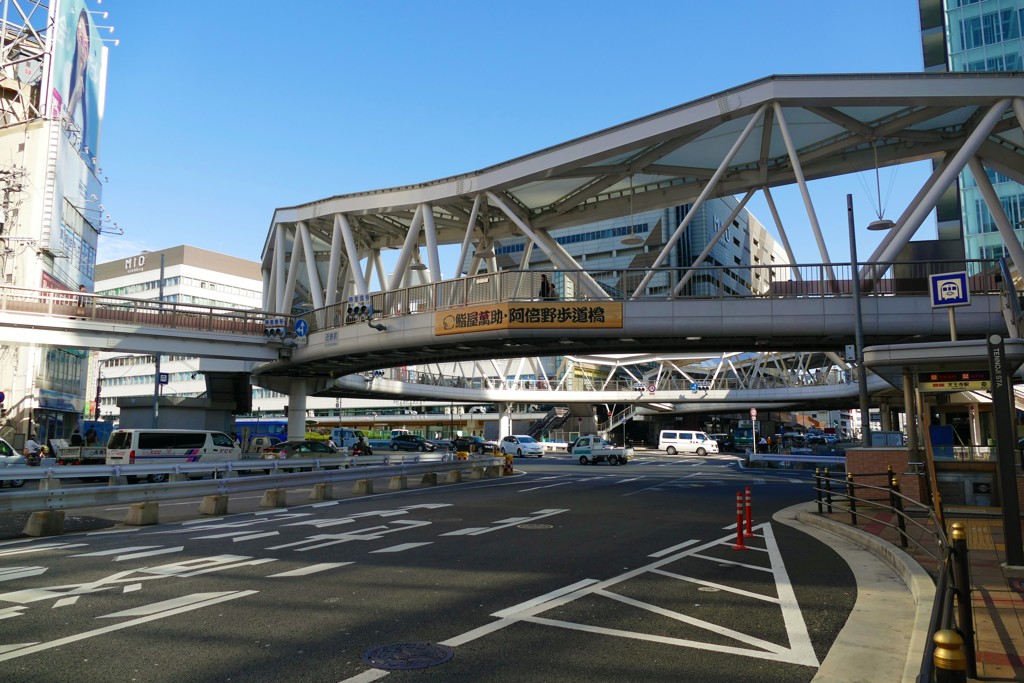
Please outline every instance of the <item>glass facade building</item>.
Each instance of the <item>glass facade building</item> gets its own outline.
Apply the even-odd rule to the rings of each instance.
[[[1024,0],[920,0],[923,50],[926,70],[971,71],[1024,71]],[[1006,254],[994,220],[983,199],[975,179],[968,170],[960,176],[958,203],[960,229],[967,259],[1001,258]],[[1024,187],[995,172],[988,171],[988,176],[1019,241],[1024,237]],[[943,208],[940,204],[940,232],[944,221]]]

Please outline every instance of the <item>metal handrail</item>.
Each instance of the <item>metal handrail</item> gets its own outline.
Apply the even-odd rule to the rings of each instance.
[[[932,508],[899,492],[899,485],[890,468],[886,473],[873,473],[862,476],[888,476],[889,486],[883,487],[855,482],[851,473],[844,480],[832,478],[816,469],[814,488],[819,515],[826,506],[830,513],[845,500],[854,527],[858,524],[858,517],[864,517],[891,529],[898,528],[902,546],[912,543],[923,553],[939,564],[935,574],[936,588],[925,646],[917,679],[918,683],[932,683],[937,680],[935,657],[937,646],[935,636],[939,631],[952,630],[961,636],[967,667],[966,674],[972,678],[977,678],[976,655],[973,644],[974,630],[971,609],[971,583],[965,532],[962,525],[954,523],[951,541],[947,536]],[[907,522],[930,534],[936,542],[939,552],[934,554],[905,531]],[[898,519],[896,525],[866,514],[857,508],[858,502],[886,509]],[[855,495],[857,488],[887,492],[889,499],[888,507],[877,499],[868,499]],[[904,510],[905,505],[926,515],[931,526],[922,524]]]

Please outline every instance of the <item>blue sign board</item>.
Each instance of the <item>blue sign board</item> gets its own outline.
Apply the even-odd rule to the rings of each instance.
[[[945,307],[970,305],[970,296],[966,272],[953,272],[955,273],[935,274],[929,276],[931,303],[931,307]]]
[[[294,324],[294,328],[295,332],[298,337],[303,337],[307,335],[308,329],[308,324],[306,320],[302,319],[297,319]]]
[[[161,372],[159,375],[159,381],[158,379],[160,385],[165,385],[169,383],[169,373]]]

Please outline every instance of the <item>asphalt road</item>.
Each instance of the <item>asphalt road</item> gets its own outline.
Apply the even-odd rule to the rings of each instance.
[[[261,509],[258,498],[231,501],[232,514],[219,518],[200,518],[192,505],[161,506],[161,526],[127,528],[115,523],[125,512],[106,509],[80,511],[77,524],[95,529],[46,539],[10,538],[0,543],[0,657],[4,681],[370,681],[374,680],[515,681],[810,681],[851,610],[857,592],[849,569],[829,547],[787,526],[768,522],[773,511],[810,498],[810,482],[798,475],[741,470],[733,459],[642,455],[628,466],[582,466],[565,456],[516,461],[518,476],[383,493],[310,504],[302,491],[290,492],[291,508]],[[735,493],[748,485],[753,490],[755,535],[735,550]],[[381,666],[429,665],[422,668],[389,671],[371,666],[367,658]]]

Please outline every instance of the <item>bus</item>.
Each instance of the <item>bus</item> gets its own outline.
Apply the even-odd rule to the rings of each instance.
[[[732,436],[734,449],[741,451],[748,448],[752,448],[754,443],[753,424],[753,420],[739,420],[736,427],[733,430]]]
[[[287,428],[287,418],[281,417],[241,417],[235,419],[235,430],[243,444],[247,444],[250,439],[257,436],[267,436],[274,437],[282,441],[286,441],[288,437]],[[316,431],[319,421],[308,417],[305,422],[305,439],[321,439],[326,440],[326,436]]]

